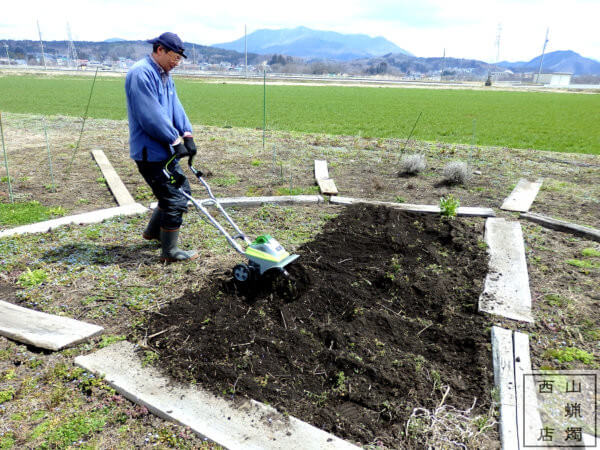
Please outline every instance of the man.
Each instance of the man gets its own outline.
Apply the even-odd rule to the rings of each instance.
[[[171,262],[196,259],[197,255],[196,251],[184,251],[177,246],[183,213],[187,211],[187,200],[177,188],[182,187],[187,193],[191,193],[189,183],[178,163],[179,159],[186,156],[193,157],[197,151],[193,138],[191,124],[178,98],[173,81],[168,73],[178,65],[182,58],[186,57],[181,39],[175,33],[167,32],[147,42],[153,44],[153,50],[151,54],[134,64],[127,74],[125,84],[128,111],[130,138],[130,157],[135,160],[140,172],[158,200],[158,205],[142,235],[146,240],[159,239],[162,247],[161,260]],[[166,163],[175,154],[175,158],[168,168],[173,176],[170,180],[163,171]]]

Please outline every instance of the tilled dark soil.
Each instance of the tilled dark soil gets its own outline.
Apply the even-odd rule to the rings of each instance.
[[[297,250],[301,258],[288,268],[294,282],[271,276],[247,289],[238,286],[225,274],[218,275],[212,284],[198,292],[190,292],[149,318],[147,332],[148,344],[160,354],[159,365],[180,381],[194,380],[218,394],[232,397],[245,396],[264,402],[341,437],[364,444],[378,442],[390,447],[404,446],[404,425],[415,407],[436,408],[447,385],[451,388],[445,402],[462,410],[470,407],[476,397],[480,412],[489,409],[493,382],[488,322],[476,309],[487,267],[486,249],[482,247],[483,220],[443,219],[379,207],[352,205],[326,224],[321,234]]]

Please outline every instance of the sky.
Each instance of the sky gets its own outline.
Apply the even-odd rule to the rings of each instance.
[[[40,26],[43,40],[67,40],[67,22],[74,40],[101,41],[112,37],[130,40],[147,40],[169,30],[175,32],[185,41],[205,45],[232,41],[242,37],[246,25],[248,34],[259,29],[277,29],[304,26],[314,29],[383,37],[416,56],[425,57],[443,56],[476,59],[488,62],[505,61],[528,61],[541,54],[547,29],[550,33],[546,51],[573,50],[585,57],[600,60],[600,34],[597,30],[600,11],[600,0],[423,0],[419,1],[393,0],[304,0],[300,2],[287,2],[279,0],[239,0],[201,2],[197,0],[179,0],[172,3],[152,0],[4,0],[0,7],[0,42],[5,39],[38,39],[37,20]]]

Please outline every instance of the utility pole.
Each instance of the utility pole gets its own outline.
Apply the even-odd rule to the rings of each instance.
[[[541,57],[540,62],[538,73],[538,77],[537,82],[539,83],[540,78],[542,70],[543,65],[543,61],[546,47],[548,42],[549,28],[547,28],[545,39],[544,43]]]
[[[245,23],[244,39],[245,55],[245,76],[247,79],[248,75],[248,71],[247,56],[247,27]]]
[[[497,63],[499,62],[500,42],[501,38],[502,24],[500,23],[499,22],[497,30],[496,43],[496,58],[495,62]]]
[[[46,60],[45,57],[43,43],[41,31],[39,23],[39,19],[37,22],[40,44],[41,46],[42,58],[44,66],[44,69],[47,70]]]
[[[76,69],[78,68],[78,58],[75,46],[72,37],[71,32],[70,25],[67,21],[67,29],[69,41],[68,48],[68,59],[72,60]]]
[[[8,62],[9,67],[11,64],[8,48],[8,46],[5,42],[4,44],[7,56]]]
[[[444,80],[443,79],[443,73],[445,69],[445,47],[443,50],[442,65],[440,73],[440,81]]]

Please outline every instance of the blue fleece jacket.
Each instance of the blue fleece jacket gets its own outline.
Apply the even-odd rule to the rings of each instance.
[[[192,132],[191,124],[178,98],[172,78],[148,55],[133,65],[127,74],[125,84],[129,122],[130,140],[130,155],[134,160],[143,161],[143,150],[146,149],[147,161],[163,161],[169,158],[173,152],[170,144],[186,132]],[[161,72],[167,81],[162,82]]]

